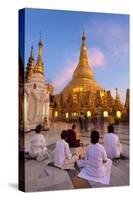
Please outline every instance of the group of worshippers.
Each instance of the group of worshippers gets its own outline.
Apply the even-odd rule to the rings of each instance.
[[[72,124],[72,129],[66,130],[68,131],[64,130],[61,132],[60,138],[56,143],[54,153],[54,165],[59,168],[64,169],[70,169],[76,165],[77,165],[80,170],[79,177],[89,180],[102,183],[105,184],[109,184],[110,180],[110,176],[112,164],[112,160],[111,159],[115,158],[119,158],[121,153],[121,145],[119,139],[119,137],[114,133],[114,129],[113,125],[109,125],[108,128],[108,134],[105,134],[103,141],[103,145],[99,144],[99,140],[100,136],[98,131],[94,130],[91,133],[90,142],[92,143],[88,145],[84,153],[84,157],[82,158],[81,159],[81,155],[77,155],[76,153],[72,154],[70,151],[70,147],[73,147],[72,143],[69,144],[69,140],[68,138],[72,136],[72,130],[75,134],[76,124]],[[31,138],[30,156],[38,160],[43,160],[43,158],[49,157],[49,155],[48,150],[46,146],[46,142],[43,135],[39,132],[41,132],[41,125],[38,125],[35,130],[36,134]],[[80,143],[80,140],[78,140],[78,143]]]

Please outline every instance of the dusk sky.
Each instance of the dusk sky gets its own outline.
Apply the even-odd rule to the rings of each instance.
[[[82,32],[85,31],[86,37],[86,44],[88,51],[88,59],[96,80],[104,89],[108,90],[110,89],[113,93],[116,87],[117,87],[120,93],[123,102],[125,95],[126,89],[129,88],[129,16],[120,14],[113,14],[81,12],[47,10],[39,9],[26,9],[25,38],[25,50],[26,54],[25,67],[30,53],[30,48],[33,43],[34,51],[35,63],[37,58],[38,42],[40,38],[40,31],[43,44],[43,54],[42,58],[44,63],[44,68],[45,78],[51,81],[55,89],[55,93],[59,93],[72,77],[72,74],[78,63],[78,61],[80,50]]]

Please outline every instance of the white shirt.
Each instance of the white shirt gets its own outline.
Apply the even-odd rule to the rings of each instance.
[[[107,153],[107,155],[110,159],[111,158],[119,157],[121,152],[121,145],[119,139],[119,138],[116,134],[112,133],[107,133],[104,137],[104,146]]]
[[[62,139],[56,142],[56,144],[54,158],[54,162],[55,166],[62,167],[64,163],[65,159],[70,159],[72,158],[72,154],[70,152],[69,146],[67,142],[64,142],[66,141]]]
[[[85,168],[86,168],[86,172],[89,176],[96,177],[101,177],[105,176],[106,172],[106,169],[104,163],[102,162],[107,160],[107,156],[106,152],[104,148],[101,144],[97,143],[95,144],[90,144],[87,148],[87,149],[85,153],[85,159],[86,163]]]
[[[44,136],[41,134],[34,134],[32,137],[31,141],[31,145],[30,152],[31,154],[35,155],[42,152],[44,147],[46,147],[46,142]]]
[[[33,136],[31,140],[31,146],[39,146],[43,147],[46,146],[46,142],[44,136],[41,134],[37,134],[33,135]]]

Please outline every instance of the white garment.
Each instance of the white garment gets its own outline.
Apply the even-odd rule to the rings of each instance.
[[[39,157],[37,158],[47,155],[47,151],[46,142],[44,136],[41,134],[35,134],[31,139],[31,144],[29,154],[31,157],[35,158]]]
[[[111,158],[115,158],[120,156],[121,150],[121,145],[119,139],[119,138],[116,134],[112,133],[109,133],[105,135],[104,138],[104,146],[108,157]]]
[[[110,174],[111,170],[112,162],[111,160],[107,158],[107,155],[104,148],[101,144],[97,143],[98,144],[90,144],[87,148],[86,152],[85,153],[85,160],[79,160],[78,159],[77,164],[81,169],[81,171],[79,175],[78,176],[82,178],[84,178],[88,180],[92,180],[97,182],[106,183],[104,184],[109,184],[110,178]],[[102,181],[105,179],[106,179],[106,181]],[[106,161],[105,163],[103,162]]]
[[[77,159],[77,156],[72,156],[72,154],[70,152],[69,146],[67,142],[64,142],[66,141],[62,139],[56,142],[56,144],[54,158],[54,165],[56,166],[64,169],[67,168],[67,169],[72,167],[74,163]]]

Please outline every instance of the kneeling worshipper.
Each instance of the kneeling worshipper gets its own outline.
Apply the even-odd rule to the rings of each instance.
[[[104,142],[104,145],[108,158],[114,159],[115,158],[120,158],[122,149],[118,135],[117,136],[114,132],[114,128],[113,125],[109,125],[108,128],[108,132],[109,133],[105,134],[103,144]]]
[[[74,169],[74,164],[77,159],[78,161],[78,157],[75,153],[73,156],[70,152],[69,146],[67,142],[65,141],[67,138],[67,131],[63,130],[61,134],[61,139],[56,142],[55,150],[54,155],[54,164],[55,166],[60,168],[63,169]]]
[[[79,174],[78,173],[78,177],[85,179],[89,181],[100,182],[98,183],[106,184],[108,185],[110,181],[110,175],[112,166],[112,162],[109,158],[108,160],[106,152],[102,145],[98,143],[99,139],[99,132],[97,131],[92,131],[91,134],[91,144],[89,145],[88,146],[85,153],[85,159],[83,160],[78,160],[77,163],[78,166],[81,170]]]
[[[31,157],[39,161],[46,159],[49,155],[47,150],[46,143],[44,136],[40,133],[42,128],[42,126],[41,125],[37,125],[35,130],[35,134],[32,136],[31,140],[31,144],[29,154]]]
[[[72,129],[68,129],[67,132],[67,137],[66,141],[69,145],[69,147],[79,147],[80,146],[80,142],[79,133],[76,129],[76,125],[74,123],[72,126]]]

